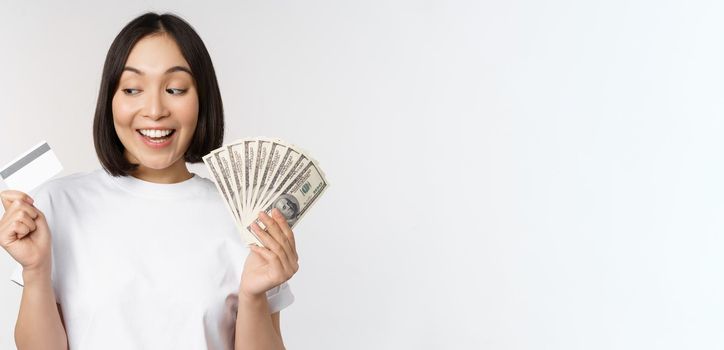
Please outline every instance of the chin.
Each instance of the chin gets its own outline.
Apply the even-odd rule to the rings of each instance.
[[[161,170],[166,169],[172,166],[172,165],[176,163],[172,161],[155,161],[143,160],[138,162],[140,165],[146,168],[156,170]]]

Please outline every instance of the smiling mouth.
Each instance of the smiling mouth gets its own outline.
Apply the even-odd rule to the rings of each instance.
[[[176,129],[137,129],[136,131],[142,136],[149,141],[155,143],[163,143],[168,139],[175,133]]]

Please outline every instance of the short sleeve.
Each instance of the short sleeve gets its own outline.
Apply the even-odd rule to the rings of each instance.
[[[286,281],[280,285],[266,292],[268,302],[270,309],[270,313],[274,313],[278,312],[292,304],[294,301],[294,295],[293,295],[290,287]]]

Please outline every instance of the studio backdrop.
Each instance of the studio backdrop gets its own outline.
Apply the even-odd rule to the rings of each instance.
[[[147,11],[172,12],[188,20],[206,43],[217,72],[226,114],[225,143],[243,137],[270,136],[301,145],[318,160],[330,183],[328,191],[295,229],[301,270],[289,281],[297,300],[281,314],[283,336],[288,349],[724,349],[724,185],[724,2],[703,0],[515,1],[329,1],[131,1],[121,2],[1,1],[0,9],[0,163],[4,164],[43,139],[50,143],[64,166],[61,176],[100,168],[93,146],[91,128],[104,57],[115,35],[129,20]],[[15,349],[13,335],[22,289],[9,280],[14,263],[5,250],[0,253],[0,349]],[[208,178],[201,163],[190,170]]]

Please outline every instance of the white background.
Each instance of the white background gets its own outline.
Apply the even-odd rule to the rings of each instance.
[[[226,142],[245,136],[276,136],[304,147],[321,162],[332,186],[297,229],[301,269],[291,282],[298,300],[282,313],[283,335],[289,349],[724,349],[724,165],[724,4],[719,1],[572,1],[314,0],[219,2],[208,1],[38,2],[4,1],[0,7],[0,163],[4,164],[43,138],[55,149],[65,167],[63,175],[98,168],[90,129],[104,57],[113,38],[128,21],[147,10],[172,11],[189,20],[204,40],[214,61],[224,99],[227,121]],[[0,349],[13,349],[12,332],[22,289],[7,280],[0,284]],[[0,251],[0,277],[11,275],[11,257]],[[192,169],[206,176],[201,166]]]

